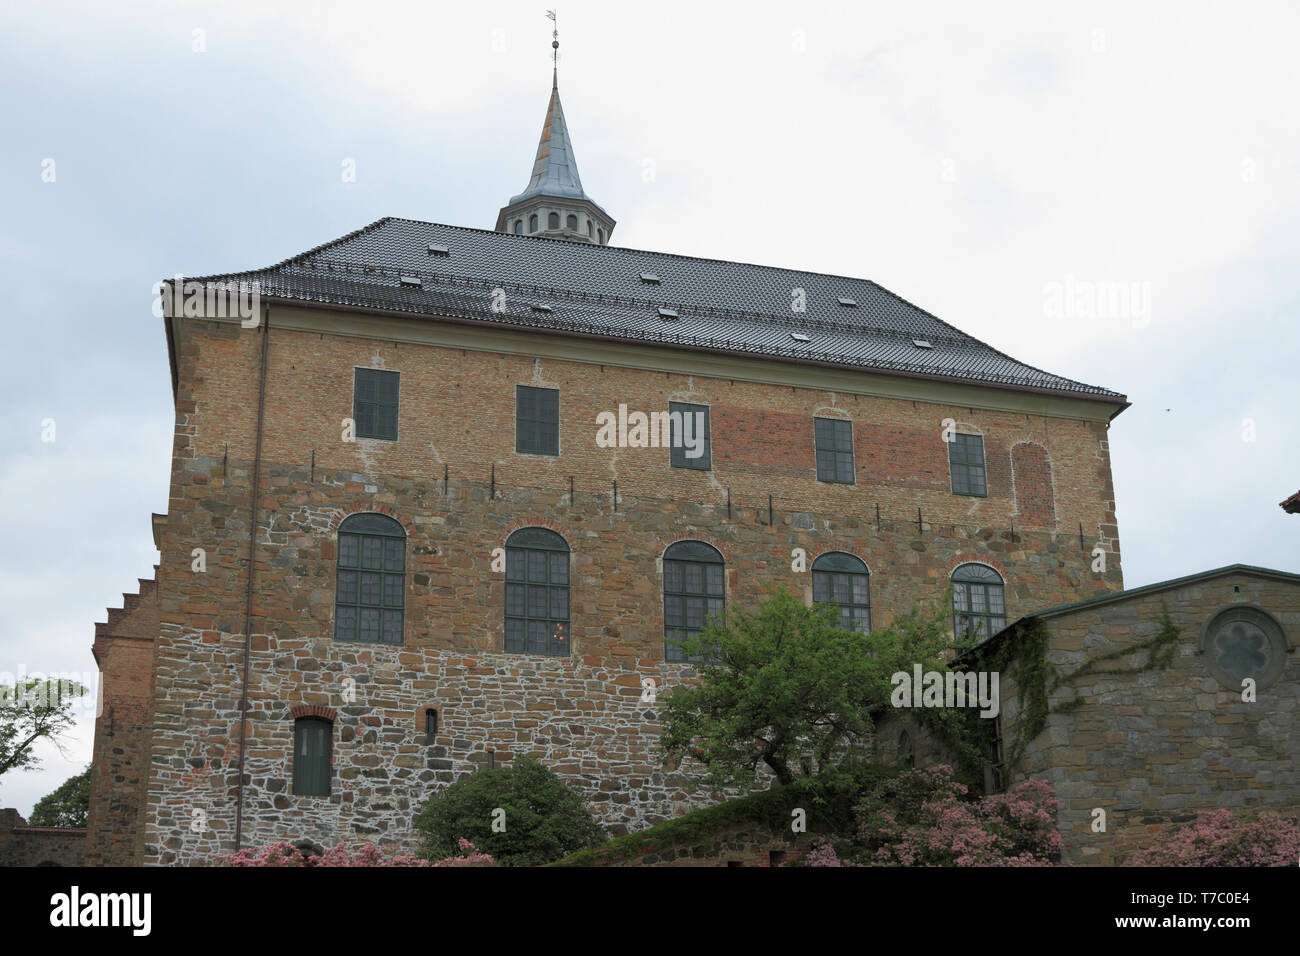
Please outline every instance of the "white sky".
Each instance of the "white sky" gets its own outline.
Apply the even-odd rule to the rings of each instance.
[[[560,7],[560,86],[584,186],[618,221],[615,244],[868,277],[1022,361],[1126,393],[1134,404],[1111,428],[1125,582],[1131,587],[1238,561],[1296,571],[1300,522],[1276,506],[1300,486],[1296,374],[1300,193],[1297,49],[1300,9],[1295,4],[1043,3],[642,4],[567,2]],[[0,279],[8,293],[0,386],[0,486],[6,545],[0,552],[0,671],[92,670],[93,625],[153,568],[149,512],[166,510],[172,415],[165,341],[149,300],[156,279],[268,265],[387,215],[491,228],[498,208],[527,182],[549,92],[550,50],[545,4],[223,3],[48,3],[0,8]],[[24,812],[90,759],[89,721],[59,755],[47,747],[42,770],[0,777],[0,803]],[[1121,282],[1149,296],[1150,314],[1095,316],[1047,308],[1049,290]],[[40,442],[42,419],[56,419],[56,442]],[[341,182],[343,160],[356,160],[357,182]],[[55,160],[55,182],[41,182],[43,160]]]

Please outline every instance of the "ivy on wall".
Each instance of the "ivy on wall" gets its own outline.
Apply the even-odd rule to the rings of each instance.
[[[1007,675],[1016,683],[1017,715],[1012,740],[1004,742],[1001,768],[1015,767],[1031,741],[1045,729],[1049,713],[1073,713],[1088,699],[1078,693],[1077,683],[1091,675],[1135,675],[1172,665],[1180,634],[1162,601],[1161,628],[1149,639],[1096,656],[1068,673],[1046,659],[1051,633],[1042,619],[1034,617],[1015,626],[1014,631],[990,647],[969,647],[960,659],[964,667]],[[997,763],[994,721],[980,717],[974,708],[930,708],[919,711],[922,723],[952,751],[958,763],[959,774],[967,783],[981,784],[984,765]],[[1050,706],[1050,697],[1061,687],[1073,689],[1075,695]],[[1110,667],[1104,665],[1134,657],[1131,664]]]

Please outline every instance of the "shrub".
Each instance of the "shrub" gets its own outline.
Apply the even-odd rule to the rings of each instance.
[[[432,863],[411,853],[399,854],[389,858],[372,843],[366,843],[353,855],[343,842],[320,854],[284,841],[259,849],[250,848],[218,858],[218,865],[237,867],[401,867],[493,866],[494,862],[490,855],[480,853],[474,845],[463,838],[459,843],[460,856],[449,857]]]
[[[1026,781],[1008,793],[968,800],[966,786],[955,780],[951,766],[939,766],[909,771],[881,783],[858,807],[858,842],[865,852],[865,862],[881,865],[927,866],[1048,866],[1059,860],[1061,842],[1055,819],[1057,801],[1051,787],[1044,781]]]
[[[1292,866],[1300,859],[1300,822],[1270,811],[1262,812],[1256,821],[1235,820],[1229,810],[1221,809],[1201,813],[1195,823],[1184,825],[1174,830],[1161,842],[1136,855],[1132,863],[1139,866],[1238,866],[1259,867]]]
[[[469,837],[502,865],[517,866],[541,865],[604,842],[606,835],[583,804],[581,795],[568,787],[558,776],[532,758],[520,757],[509,767],[481,771],[464,777],[430,797],[415,824],[425,837],[421,853],[431,860],[455,852],[458,838]],[[504,811],[504,832],[493,832],[497,809]]]

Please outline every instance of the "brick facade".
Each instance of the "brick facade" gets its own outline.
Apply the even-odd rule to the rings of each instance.
[[[951,568],[973,556],[1002,570],[1010,616],[1122,587],[1104,420],[1035,415],[1012,409],[995,389],[976,407],[763,383],[761,367],[744,379],[423,345],[276,326],[276,317],[300,310],[275,307],[269,339],[256,541],[243,820],[244,846],[303,836],[323,843],[372,839],[387,851],[413,847],[411,820],[430,791],[485,763],[530,753],[583,789],[593,810],[616,831],[641,828],[709,800],[679,767],[664,766],[654,750],[660,729],[655,708],[641,699],[646,676],[663,692],[694,677],[689,665],[664,662],[661,555],[674,540],[704,540],[723,552],[727,603],[754,604],[768,584],[785,585],[811,598],[810,576],[792,571],[791,551],[851,550],[870,566],[873,624],[882,625],[920,600],[942,600]],[[233,849],[249,525],[262,333],[229,323],[185,320],[177,338],[177,423],[169,512],[161,535],[150,774],[141,859],[147,863],[200,862]],[[333,641],[337,525],[359,510],[390,514],[406,531],[405,642],[400,646]],[[503,653],[504,579],[489,563],[512,529],[549,526],[570,545],[571,656],[558,658]],[[712,471],[672,469],[666,449],[597,447],[595,415],[618,407],[663,412],[671,400],[707,404],[711,408]],[[352,416],[353,369],[359,365],[401,372],[398,441],[342,441],[342,420]],[[291,753],[296,707],[335,710],[332,793],[327,797],[293,796]],[[514,386],[559,388],[561,457],[514,452]],[[851,418],[858,480],[852,485],[817,482],[813,448],[813,416]],[[988,498],[951,494],[943,420],[985,435]],[[1057,525],[1020,519],[1011,450],[1028,441],[1050,453],[1038,508],[1053,508]],[[1105,574],[1091,572],[1089,551],[1099,544],[1111,553]],[[424,739],[424,708],[441,713],[437,738]],[[206,571],[192,571],[193,549],[205,549]]]

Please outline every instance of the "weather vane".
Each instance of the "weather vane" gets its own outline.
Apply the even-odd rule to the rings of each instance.
[[[552,43],[553,53],[553,69],[558,69],[558,49],[559,45],[558,36],[558,23],[555,9],[547,10],[546,16],[554,23],[552,34],[553,39]]]

